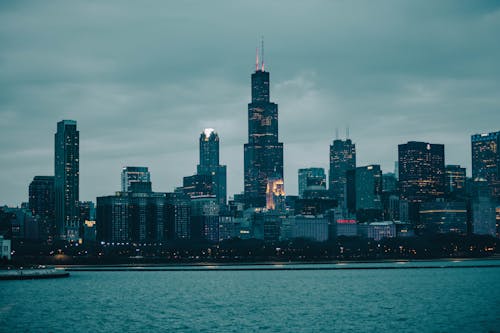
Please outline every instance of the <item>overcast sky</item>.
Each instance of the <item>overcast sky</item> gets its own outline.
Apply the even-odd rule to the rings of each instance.
[[[271,72],[271,99],[279,105],[280,140],[284,143],[285,190],[289,194],[297,193],[297,168],[314,166],[328,168],[329,147],[338,127],[341,138],[349,125],[351,138],[356,144],[358,165],[381,164],[384,173],[393,171],[398,144],[413,140],[445,144],[446,164],[463,164],[470,175],[470,134],[500,130],[500,5],[496,1],[136,1],[0,1],[0,204],[16,205],[28,199],[28,186],[34,175],[53,175],[54,137],[57,122],[63,119],[76,119],[80,133],[80,199],[95,201],[96,196],[112,194],[119,189],[121,168],[126,165],[149,166],[155,191],[171,191],[182,183],[182,177],[194,174],[198,160],[198,137],[204,127],[214,127],[221,139],[221,162],[228,166],[228,194],[239,193],[243,187],[243,145],[247,140],[247,104],[250,99],[250,75],[254,68],[256,46],[264,34],[266,67]]]

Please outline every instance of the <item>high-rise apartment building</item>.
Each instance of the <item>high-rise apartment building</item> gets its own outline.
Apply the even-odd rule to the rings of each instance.
[[[246,205],[250,207],[266,207],[266,190],[269,178],[279,178],[283,179],[283,143],[279,142],[278,137],[278,105],[274,103],[270,102],[270,83],[269,72],[265,71],[263,59],[261,64],[257,58],[255,71],[251,76],[251,103],[248,104],[248,142],[244,146],[244,189]]]
[[[55,225],[55,219],[54,176],[35,176],[29,187],[29,208],[33,216],[37,218],[39,226],[39,234],[41,239],[47,241],[51,241],[56,234]]]
[[[55,179],[54,183],[55,199],[55,219],[57,236],[61,239],[72,241],[78,240],[79,234],[79,210],[78,206],[79,202],[79,134],[76,121],[72,120],[63,120],[57,123],[57,131],[55,135]]]
[[[226,204],[227,198],[227,169],[225,165],[220,165],[219,158],[219,137],[213,128],[207,128],[200,134],[199,145],[199,150],[200,159],[199,164],[197,167],[197,175],[208,175],[212,177],[212,190],[217,199],[217,202],[222,205]]]

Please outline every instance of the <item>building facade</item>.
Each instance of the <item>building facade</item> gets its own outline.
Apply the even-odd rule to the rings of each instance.
[[[150,171],[149,173],[148,167],[132,166],[123,167],[121,175],[121,192],[127,192],[131,191],[132,183],[144,183],[151,182]]]
[[[278,105],[274,103],[270,102],[270,85],[269,72],[264,70],[264,65],[256,62],[256,70],[251,76],[251,103],[248,104],[248,142],[244,146],[244,186],[245,200],[247,207],[265,207],[266,203],[266,191],[268,179],[272,177],[283,179],[283,143],[279,142],[278,133]]]
[[[309,187],[314,186],[318,186],[322,188],[326,189],[326,177],[325,172],[323,168],[317,168],[314,167],[310,168],[303,168],[298,170],[298,194],[301,199],[304,195],[304,191]]]
[[[407,211],[406,212],[400,211],[400,217],[403,222],[410,222],[414,224],[418,230],[422,226],[419,222],[419,204],[422,202],[433,201],[444,196],[445,188],[444,144],[432,144],[424,142],[416,142],[412,141],[398,146],[399,178],[399,191],[401,202]]]
[[[79,236],[80,221],[78,203],[79,205],[79,134],[76,121],[70,120],[64,120],[57,123],[57,131],[55,135],[55,178],[54,182],[55,206],[55,220],[57,237],[64,240],[73,241],[78,240]]]
[[[425,202],[420,205],[420,221],[426,231],[430,233],[450,233],[467,234],[467,207],[465,201],[436,201],[434,202]]]
[[[497,200],[500,199],[500,131],[496,132],[471,135],[472,168],[472,178],[474,181],[481,180],[486,180],[492,191],[494,196]]]
[[[445,192],[448,196],[455,195],[461,195],[465,194],[466,173],[466,169],[458,165],[446,165],[445,170]]]
[[[40,239],[51,242],[56,234],[55,221],[55,207],[54,176],[35,176],[29,187],[29,208],[33,215],[37,218],[39,226],[39,233]]]
[[[209,175],[212,177],[213,189],[213,193],[217,198],[218,203],[221,205],[225,205],[227,201],[227,167],[224,165],[220,165],[219,158],[219,137],[213,128],[207,128],[200,134],[199,143],[199,164],[197,167],[197,175]]]
[[[330,147],[330,158],[329,181],[329,189],[331,197],[336,200],[340,205],[345,206],[346,204],[345,198],[346,194],[346,174],[348,170],[356,169],[356,153],[355,144],[349,139],[343,140],[335,139]]]

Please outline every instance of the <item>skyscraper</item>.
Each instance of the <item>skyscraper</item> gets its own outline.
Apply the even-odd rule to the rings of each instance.
[[[466,173],[466,169],[458,165],[446,165],[445,170],[445,192],[449,195],[460,194],[464,194],[465,192]]]
[[[400,199],[405,201],[408,205],[408,212],[402,212],[402,216],[407,216],[409,221],[418,227],[419,219],[419,203],[433,200],[444,197],[445,187],[444,145],[410,141],[409,143],[398,145],[399,173],[399,181]]]
[[[150,171],[149,173],[148,167],[127,166],[123,167],[121,175],[121,192],[129,192],[133,183],[144,183],[151,182],[150,175]]]
[[[298,185],[299,197],[303,197],[305,189],[310,186],[318,186],[326,189],[326,177],[325,172],[323,168],[304,168],[298,170]]]
[[[227,169],[225,165],[219,165],[219,137],[213,128],[207,128],[200,134],[199,145],[199,149],[200,161],[197,170],[198,175],[209,175],[212,177],[213,193],[216,197],[218,203],[223,205],[226,203],[227,195]]]
[[[63,120],[57,123],[57,131],[55,135],[55,179],[54,183],[55,197],[55,216],[57,236],[61,239],[73,241],[77,240],[79,236],[79,210],[78,206],[79,202],[79,134],[76,121],[70,120]]]
[[[492,191],[495,198],[500,199],[500,131],[496,132],[471,135],[472,165],[472,177],[473,181],[486,180]]]
[[[29,187],[29,208],[32,213],[38,219],[40,238],[46,241],[50,241],[55,235],[55,226],[54,221],[55,215],[54,206],[55,202],[54,195],[54,176],[35,176]]]
[[[345,206],[346,176],[346,172],[356,168],[356,153],[355,146],[350,139],[343,140],[335,139],[330,147],[330,159],[329,182],[329,190],[332,198],[338,201],[339,205]]]
[[[358,221],[363,222],[379,220],[382,218],[382,173],[379,165],[367,165],[369,166],[357,167],[356,169],[348,170],[346,174],[347,178],[346,193],[346,204],[349,212],[357,214]]]
[[[283,179],[283,143],[278,141],[278,105],[274,103],[270,102],[270,86],[269,72],[265,72],[264,65],[263,56],[260,64],[257,56],[255,72],[251,76],[251,103],[248,104],[248,142],[244,146],[244,189],[246,205],[252,207],[265,207],[266,203],[266,191],[268,180],[270,177]]]

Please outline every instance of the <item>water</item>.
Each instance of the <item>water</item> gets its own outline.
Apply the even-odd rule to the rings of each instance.
[[[71,277],[65,279],[0,282],[0,332],[56,332],[75,331],[79,332],[142,331],[219,332],[253,332],[257,331],[276,332],[401,332],[500,332],[500,268],[461,268],[293,271],[170,271],[72,272]]]

